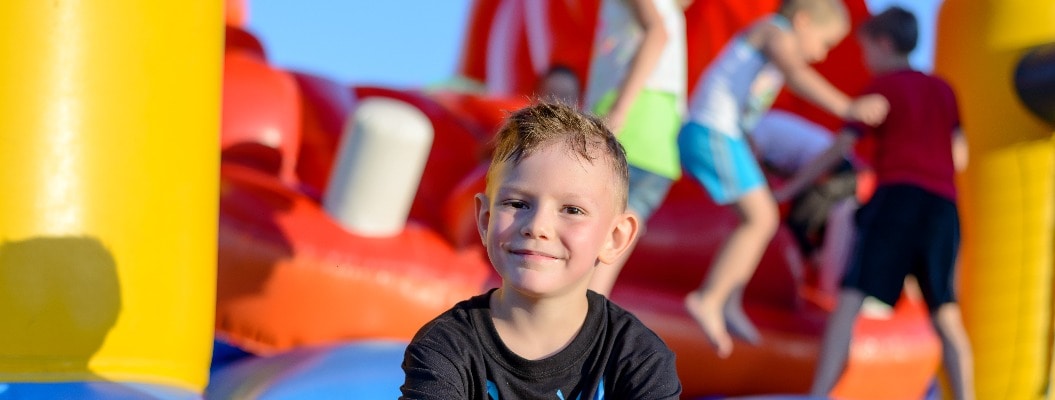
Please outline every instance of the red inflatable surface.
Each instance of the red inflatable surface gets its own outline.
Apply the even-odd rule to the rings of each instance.
[[[507,111],[522,107],[522,101],[455,94],[432,96],[419,92],[362,87],[352,90],[320,77],[270,68],[258,43],[249,33],[230,27],[236,34],[229,37],[225,66],[219,241],[216,323],[218,337],[259,354],[272,354],[301,346],[367,338],[409,339],[421,325],[459,301],[482,291],[491,269],[478,246],[454,245],[442,207],[457,184],[490,155],[485,143]],[[435,134],[406,228],[397,236],[380,238],[363,237],[347,231],[323,211],[319,200],[329,181],[331,165],[355,100],[379,95],[403,101],[420,109],[431,121]]]

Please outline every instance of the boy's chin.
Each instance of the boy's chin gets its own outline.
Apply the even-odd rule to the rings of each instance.
[[[559,284],[555,282],[521,281],[512,281],[506,280],[502,287],[507,290],[515,291],[520,296],[530,299],[539,300],[547,298],[558,297],[573,293],[578,293],[585,294],[587,290],[587,283],[569,285],[567,284]]]

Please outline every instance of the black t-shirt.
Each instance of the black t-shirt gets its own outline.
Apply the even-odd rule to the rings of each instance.
[[[676,371],[674,354],[658,336],[631,314],[593,291],[587,293],[589,307],[585,323],[570,344],[558,353],[540,360],[527,360],[513,353],[501,341],[490,317],[489,300],[492,291],[461,302],[423,327],[408,346],[402,366],[406,376],[401,399],[585,399],[677,399],[681,392],[681,384]]]

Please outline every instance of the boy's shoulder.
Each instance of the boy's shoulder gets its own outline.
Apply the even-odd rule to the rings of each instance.
[[[940,96],[944,98],[952,97],[955,101],[955,92],[948,81],[937,75],[913,69],[906,69],[873,76],[863,93],[895,94],[901,93],[907,96],[915,97],[922,96]]]
[[[597,304],[597,308],[603,308],[604,312],[597,314],[604,315],[606,319],[605,323],[609,328],[609,334],[617,337],[617,341],[626,343],[639,350],[652,351],[670,351],[663,340],[634,314],[599,294],[589,292],[590,296],[597,297],[591,300],[591,304]]]
[[[480,329],[479,325],[482,318],[489,316],[489,303],[490,291],[459,302],[421,327],[413,338],[411,342],[419,342],[427,340],[465,340],[477,334]]]
[[[871,82],[872,86],[888,85],[892,82],[905,82],[907,83],[923,81],[930,81],[938,83],[945,86],[950,86],[949,82],[940,76],[930,73],[914,69],[904,69],[880,74],[872,77]]]

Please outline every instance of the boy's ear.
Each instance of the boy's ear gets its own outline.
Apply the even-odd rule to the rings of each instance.
[[[611,231],[607,240],[598,257],[600,261],[606,264],[615,264],[623,254],[630,249],[636,238],[639,228],[639,220],[636,215],[630,212],[626,212],[619,216]]]
[[[892,54],[897,54],[896,46],[895,46],[892,38],[888,35],[878,35],[874,40],[876,41],[877,45],[881,47],[883,51],[888,52]]]
[[[793,13],[790,19],[788,19],[794,29],[797,31],[804,26],[812,24],[813,22],[808,13],[804,12],[800,10]]]
[[[479,193],[474,196],[476,222],[477,228],[482,242],[486,247],[486,233],[488,226],[490,214],[490,205],[489,198],[483,193]]]

